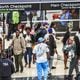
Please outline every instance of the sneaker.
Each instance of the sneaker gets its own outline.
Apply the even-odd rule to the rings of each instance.
[[[48,76],[51,76],[53,74],[49,73],[48,72]]]
[[[19,72],[19,70],[16,70],[15,73]]]
[[[27,65],[28,64],[25,64],[25,68]]]
[[[68,67],[63,68],[66,69],[68,69]]]
[[[71,80],[73,80],[73,75],[68,75],[68,77],[66,77],[66,79]]]
[[[56,69],[56,67],[52,66],[51,70],[52,69]]]
[[[23,70],[23,69],[21,69],[20,71],[22,74]]]
[[[31,64],[29,64],[28,68],[31,68]]]

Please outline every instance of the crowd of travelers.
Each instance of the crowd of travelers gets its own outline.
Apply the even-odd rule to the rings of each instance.
[[[58,54],[56,55],[59,56],[56,43],[56,39],[60,40],[56,37],[56,33],[55,29],[57,26],[57,24],[53,22],[49,25],[47,23],[43,24],[40,23],[36,26],[38,27],[33,28],[29,27],[29,26],[23,29],[20,26],[22,25],[18,25],[18,27],[14,33],[13,35],[12,42],[9,47],[5,52],[5,54],[4,55],[2,48],[1,50],[2,45],[0,43],[0,66],[1,64],[0,68],[0,72],[1,76],[0,76],[2,79],[0,80],[11,80],[11,74],[15,72],[15,73],[20,72],[22,73],[24,69],[23,63],[22,60],[24,57],[25,67],[31,68],[32,66],[31,64],[33,63],[34,64],[36,63],[37,74],[38,76],[38,80],[42,80],[42,71],[44,74],[44,80],[47,80],[47,77],[52,75],[51,71],[52,69],[56,69],[56,66],[53,66],[54,58],[54,54]],[[76,76],[78,76],[79,72],[78,61],[79,63],[80,57],[80,28],[79,30],[74,36],[72,39],[71,33],[71,29],[68,27],[67,26],[66,32],[63,37],[63,38],[61,42],[63,43],[63,47],[62,49],[64,57],[64,69],[68,69],[67,65],[67,61],[69,57],[70,54],[71,58],[69,69],[69,74],[68,79],[71,80],[70,77],[72,77],[72,73],[74,68],[76,71]],[[13,61],[15,62],[15,66],[14,68]],[[10,73],[9,75],[6,73]],[[1,39],[0,41],[2,41]],[[15,57],[12,57],[13,56]],[[3,71],[4,70],[6,71]]]

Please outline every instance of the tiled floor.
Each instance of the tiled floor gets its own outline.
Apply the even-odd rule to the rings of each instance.
[[[68,75],[68,69],[66,70],[64,70],[64,64],[63,59],[62,46],[61,40],[57,41],[57,48],[58,52],[61,57],[60,60],[57,60],[56,54],[55,56],[54,59],[55,57],[53,65],[57,66],[56,67],[56,69],[52,70],[52,76],[47,78],[49,79],[47,80],[67,80],[65,75]],[[37,80],[36,76],[37,76],[36,68],[36,64],[32,64],[32,67],[29,69],[28,67],[24,67],[24,69],[23,73],[17,72],[19,73],[14,73],[12,76],[13,80]],[[71,61],[68,61],[68,65],[69,67],[69,62]],[[75,75],[75,72],[72,73]],[[73,78],[72,80],[74,80]],[[24,61],[23,62],[24,64]],[[71,80],[71,79],[70,78],[70,80]]]
[[[59,60],[55,60],[56,64],[56,69],[52,70],[52,76],[50,76],[49,75],[48,80],[68,80],[66,78],[68,74],[68,70],[69,69],[65,70],[64,69],[63,61]],[[27,68],[28,67],[24,68],[24,69],[23,73],[19,73],[19,72],[12,75],[13,79],[13,80],[37,80],[36,76],[37,76],[36,70],[36,66],[34,64],[31,69]],[[72,73],[75,75],[75,72]],[[69,80],[73,80],[75,79],[71,79]],[[69,62],[68,63],[69,65]],[[16,78],[17,79],[15,79],[15,78]]]
[[[58,76],[52,76],[48,77],[48,80],[67,80],[66,76],[67,77],[66,75],[60,75]],[[22,78],[18,78],[12,80],[37,80],[37,77],[26,77]],[[72,80],[71,78],[70,80]],[[43,80],[43,79],[42,78],[42,80]]]

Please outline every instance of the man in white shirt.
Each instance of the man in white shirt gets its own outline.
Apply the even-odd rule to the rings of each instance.
[[[48,47],[44,42],[44,40],[41,36],[38,40],[39,44],[36,45],[33,50],[33,57],[34,63],[36,59],[37,66],[36,64],[37,68],[38,80],[42,80],[42,71],[43,69],[44,76],[44,80],[47,80],[48,73],[49,65],[48,65],[49,51]]]

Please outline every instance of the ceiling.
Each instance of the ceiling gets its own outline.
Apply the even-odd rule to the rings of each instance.
[[[50,3],[53,2],[51,3],[64,2],[80,2],[80,0],[0,0],[0,4],[14,4],[19,3],[17,4],[28,3]]]

